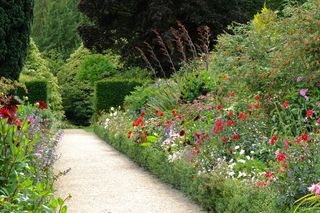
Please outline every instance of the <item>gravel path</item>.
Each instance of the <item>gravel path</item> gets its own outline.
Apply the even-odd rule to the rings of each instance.
[[[71,171],[57,181],[56,186],[58,196],[65,197],[70,193],[73,197],[67,202],[69,213],[98,213],[102,212],[111,213],[186,213],[193,213],[200,212],[200,208],[186,198],[179,192],[160,182],[143,170],[135,165],[124,156],[116,151],[111,147],[92,133],[88,133],[82,130],[65,130],[63,138],[58,148],[58,152],[61,153],[61,157],[57,162],[55,166],[56,171],[64,171],[71,167]]]

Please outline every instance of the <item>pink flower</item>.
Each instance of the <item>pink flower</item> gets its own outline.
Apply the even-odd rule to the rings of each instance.
[[[320,183],[316,184],[312,184],[309,188],[308,186],[308,190],[312,193],[315,193],[316,195],[320,195]]]
[[[285,147],[283,148],[288,149],[290,142],[289,140],[286,140]]]
[[[306,95],[308,90],[306,89],[301,89],[300,91],[300,95],[304,97],[307,101],[309,101],[309,97]]]
[[[318,124],[320,124],[320,117],[317,121]]]

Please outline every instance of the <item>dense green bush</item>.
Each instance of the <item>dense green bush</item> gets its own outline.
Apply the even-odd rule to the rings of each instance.
[[[87,56],[81,64],[80,68],[76,76],[77,80],[83,81],[84,80],[90,82],[93,86],[96,81],[113,76],[116,74],[116,68],[113,63],[109,60],[104,55],[98,54],[94,54]]]
[[[131,80],[109,79],[111,80],[107,80],[99,81],[96,83],[95,94],[95,111],[98,112],[105,110],[109,110],[112,107],[122,106],[125,98],[125,96],[129,95],[131,91],[133,91],[135,87],[141,85],[141,83],[137,81]]]
[[[0,4],[0,76],[13,79],[18,79],[26,56],[27,56],[27,51],[29,39],[29,35],[31,31],[31,25],[33,17],[33,0],[22,0],[20,1],[1,1]]]
[[[19,88],[17,91],[17,95],[22,98],[23,96],[27,96],[30,103],[33,104],[41,100],[47,102],[48,96],[48,92],[47,81],[41,80],[35,80],[33,81],[25,82],[26,87],[27,91],[23,91],[25,90]]]
[[[125,101],[124,104],[125,108],[133,112],[138,112],[143,109],[148,110],[157,110],[155,109],[165,110],[172,109],[178,104],[180,96],[180,88],[178,84],[173,80],[162,80],[160,79],[150,85],[148,81],[142,86],[138,87],[133,91],[132,90],[131,95],[125,97]]]
[[[41,54],[34,41],[31,39],[27,58],[20,76],[20,81],[25,82],[37,80],[45,80],[48,85],[48,96],[47,100],[50,107],[53,111],[57,113],[61,116],[63,115],[62,102],[59,85],[58,84],[58,80],[51,72],[48,61],[44,59],[43,55]]]
[[[81,64],[86,57],[92,53],[81,46],[71,55],[66,64],[62,67],[57,76],[59,81],[60,89],[62,97],[63,108],[64,108],[66,118],[74,124],[81,125],[89,125],[89,121],[93,113],[92,99],[93,97],[93,89],[87,81],[80,81],[76,79],[77,73]]]
[[[95,81],[100,80],[106,77],[110,77],[121,73],[117,71],[123,68],[119,56],[110,51],[107,51],[102,54],[97,54],[81,46],[70,56],[70,57],[64,65],[59,71],[57,75],[59,80],[66,118],[74,124],[79,125],[89,125],[90,121],[89,121],[93,114],[94,110],[94,85]]]

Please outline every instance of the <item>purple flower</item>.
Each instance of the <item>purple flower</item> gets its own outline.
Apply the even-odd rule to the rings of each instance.
[[[304,97],[307,101],[309,101],[309,97],[306,95],[308,90],[306,89],[301,89],[300,91],[300,95]]]

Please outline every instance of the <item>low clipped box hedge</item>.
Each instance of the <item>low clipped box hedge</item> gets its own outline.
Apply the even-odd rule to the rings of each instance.
[[[119,151],[127,156],[139,166],[147,170],[162,181],[181,191],[187,196],[201,206],[203,210],[210,212],[224,212],[228,213],[243,212],[248,212],[252,213],[259,212],[263,212],[267,213],[272,212],[278,213],[289,212],[288,210],[278,208],[275,202],[270,195],[270,191],[265,191],[255,187],[250,187],[236,180],[227,179],[219,174],[215,175],[202,175],[198,173],[198,169],[182,160],[171,163],[167,160],[166,154],[162,151],[154,147],[143,147],[128,141],[125,135],[112,135],[100,125],[95,125],[94,132],[102,139]]]
[[[95,91],[95,111],[98,112],[108,110],[112,107],[121,106],[122,106],[125,98],[125,96],[129,95],[131,91],[133,91],[136,86],[140,86],[143,84],[142,83],[138,81],[125,79],[126,80],[116,79],[112,79],[108,80],[104,80],[96,82]]]
[[[41,100],[47,102],[48,96],[48,90],[47,81],[43,80],[36,80],[32,81],[24,82],[26,86],[27,91],[25,91],[22,89],[18,89],[17,92],[17,96],[21,97],[22,98],[23,96],[27,96],[30,103],[33,104],[38,101]]]

